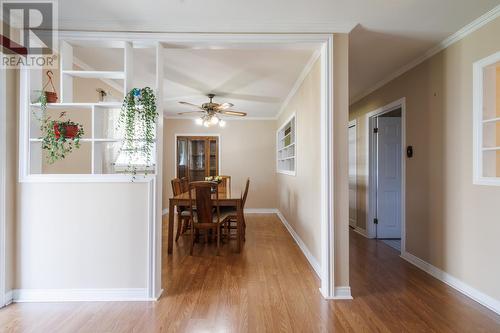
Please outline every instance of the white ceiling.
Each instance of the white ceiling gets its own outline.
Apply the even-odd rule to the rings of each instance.
[[[135,31],[188,32],[351,32],[350,65],[350,90],[351,100],[362,94],[376,84],[423,54],[438,43],[472,21],[500,4],[500,0],[293,0],[255,0],[251,1],[235,0],[182,0],[158,1],[150,0],[134,1],[112,0],[103,1],[91,0],[65,0],[59,2],[60,29],[73,30]]]
[[[194,111],[195,108],[179,104],[179,100],[200,105],[208,101],[207,93],[216,93],[214,101],[219,103],[228,102],[235,104],[232,110],[247,112],[249,118],[275,118],[301,73],[320,45],[314,43],[298,44],[262,45],[258,44],[248,45],[244,47],[228,45],[222,48],[209,49],[199,48],[195,45],[166,45],[164,57],[164,115],[169,116],[177,116],[179,112]],[[78,47],[75,51],[75,56],[93,69],[100,70],[121,70],[123,66],[123,49],[82,48]],[[140,48],[134,50],[134,86],[155,86],[155,49]]]

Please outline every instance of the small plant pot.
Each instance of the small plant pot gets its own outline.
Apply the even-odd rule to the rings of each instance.
[[[47,100],[47,103],[56,103],[58,99],[58,97],[56,92],[52,92],[46,91],[44,92]]]
[[[78,125],[66,125],[64,126],[65,132],[64,137],[68,139],[73,139],[77,136],[79,128],[78,129]],[[54,132],[56,139],[58,139],[62,136],[61,135],[59,127],[59,124],[54,124]]]

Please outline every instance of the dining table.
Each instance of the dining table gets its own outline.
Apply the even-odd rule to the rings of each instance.
[[[241,252],[243,225],[244,218],[243,213],[242,193],[241,188],[232,185],[224,188],[219,187],[218,200],[219,207],[235,207],[237,214],[237,252]],[[168,223],[168,235],[167,252],[169,255],[173,253],[174,225],[175,206],[190,206],[189,192],[185,192],[169,198],[169,208],[168,212],[169,216]],[[215,206],[216,194],[212,194],[212,198]],[[195,198],[195,191],[191,192],[193,201]]]

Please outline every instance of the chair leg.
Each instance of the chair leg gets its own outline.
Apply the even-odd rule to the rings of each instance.
[[[183,218],[178,215],[177,224],[177,228],[175,241],[177,242],[180,236],[183,224]]]
[[[221,227],[218,223],[217,228],[217,232],[216,230],[217,236],[217,248],[216,253],[217,257],[219,255],[220,239],[220,227]]]
[[[195,228],[193,227],[191,234],[191,238],[190,253],[191,257],[193,254],[193,250],[195,239]],[[194,227],[194,223],[192,224]]]

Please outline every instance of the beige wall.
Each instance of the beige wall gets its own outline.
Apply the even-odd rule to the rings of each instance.
[[[13,69],[6,70],[6,119],[7,139],[6,146],[7,150],[6,155],[6,209],[6,233],[5,237],[6,243],[6,291],[10,291],[14,287],[15,269],[15,241],[16,203],[17,167],[18,167],[17,160],[17,117],[18,113],[17,108],[18,104],[17,97],[18,71]]]
[[[281,174],[277,174],[277,207],[304,243],[317,262],[321,264],[321,221],[320,217],[321,171],[320,128],[321,96],[320,86],[321,80],[321,61],[317,60],[297,91],[280,116],[275,125],[274,132],[284,124],[294,112],[296,116],[296,152],[297,156],[295,176]]]
[[[349,286],[349,218],[348,149],[348,125],[349,103],[349,75],[348,71],[349,45],[349,36],[346,34],[334,34],[333,61],[333,66],[334,70],[333,83],[334,116],[333,123],[334,132],[333,143],[334,185],[334,196],[332,204],[334,215],[334,254],[334,281],[335,287],[345,287]]]
[[[350,119],[358,118],[358,207],[359,226],[365,227],[366,212],[367,158],[365,114],[402,97],[407,97],[406,144],[414,146],[414,157],[406,162],[406,250],[415,255],[496,299],[500,301],[500,266],[494,255],[500,252],[498,237],[500,230],[499,215],[500,187],[472,185],[472,132],[472,63],[500,50],[500,17],[493,21],[351,106]]]
[[[172,196],[171,179],[176,178],[175,163],[175,134],[220,134],[220,151],[221,159],[219,173],[223,175],[231,175],[233,186],[243,187],[247,177],[250,177],[250,185],[246,208],[276,208],[276,181],[275,172],[276,168],[275,155],[275,120],[240,120],[228,121],[225,128],[214,127],[206,128],[196,125],[193,120],[181,119],[164,119],[164,140],[163,145],[164,155],[163,159],[164,163],[163,191],[163,207],[168,209],[168,198]]]

